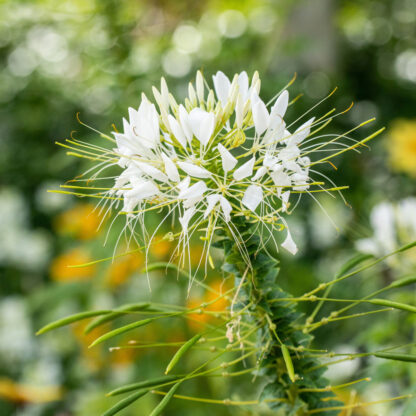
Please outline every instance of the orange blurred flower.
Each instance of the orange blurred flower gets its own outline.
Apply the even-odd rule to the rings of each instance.
[[[55,228],[58,233],[65,234],[81,240],[89,240],[97,236],[98,232],[98,228],[103,218],[103,216],[99,214],[99,210],[95,210],[94,204],[86,203],[78,203],[75,205],[56,217],[54,223]]]
[[[392,168],[397,171],[406,173],[413,177],[416,177],[416,120],[406,120],[396,120],[392,125],[390,132],[390,137],[387,145],[389,153],[389,157]]]
[[[91,278],[95,275],[96,269],[95,265],[85,267],[73,268],[69,266],[87,263],[93,260],[91,258],[86,252],[79,248],[76,248],[60,255],[53,259],[50,265],[50,275],[53,280],[58,281],[64,281],[83,280]]]
[[[137,270],[143,266],[144,262],[143,253],[137,252],[120,257],[115,259],[113,263],[109,267],[107,273],[106,281],[109,286],[113,288],[121,285],[126,282],[131,275]]]
[[[230,288],[228,283],[223,281],[221,278],[216,278],[209,286],[211,290],[206,289],[203,295],[190,297],[187,303],[187,307],[191,309],[199,307],[200,309],[187,315],[189,327],[194,330],[200,330],[205,323],[209,323],[215,321],[216,318],[214,314],[209,313],[205,313],[205,311],[212,312],[222,312],[226,311],[229,305],[229,300],[223,294],[227,292]],[[203,303],[208,304],[206,307],[200,307]]]

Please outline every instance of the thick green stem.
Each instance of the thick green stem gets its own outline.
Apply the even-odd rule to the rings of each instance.
[[[257,327],[258,372],[267,382],[260,395],[260,401],[268,402],[269,406],[287,416],[306,416],[312,410],[337,407],[343,404],[333,399],[334,395],[328,386],[328,382],[323,376],[325,367],[310,371],[321,363],[316,359],[305,354],[313,339],[311,335],[298,329],[305,316],[297,311],[295,302],[276,302],[276,298],[286,298],[291,297],[281,289],[277,281],[280,263],[261,248],[260,238],[253,233],[253,227],[242,220],[237,225],[240,237],[244,242],[245,256],[241,252],[241,248],[235,242],[231,233],[225,233],[217,245],[223,249],[225,258],[223,269],[234,276],[237,295],[233,307],[235,311],[245,308],[250,304],[250,314],[246,314],[241,318],[248,320]],[[324,416],[334,416],[339,415],[340,410],[333,410],[321,411]],[[244,261],[248,254],[250,264]],[[270,401],[270,399],[284,399],[281,401]]]

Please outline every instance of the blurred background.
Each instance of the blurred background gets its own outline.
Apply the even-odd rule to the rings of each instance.
[[[358,251],[379,253],[416,239],[416,122],[416,0],[313,0],[253,0],[196,2],[187,0],[111,0],[33,1],[3,0],[0,4],[0,412],[1,416],[88,416],[101,414],[112,402],[103,395],[117,384],[130,382],[158,372],[151,365],[152,360],[166,360],[171,352],[126,350],[110,353],[103,349],[87,350],[91,339],[82,335],[82,324],[37,338],[34,334],[39,327],[51,320],[86,309],[109,307],[146,298],[148,289],[141,272],[145,261],[140,254],[123,257],[113,263],[76,269],[66,267],[112,255],[112,241],[118,237],[115,226],[105,247],[106,228],[96,231],[102,219],[92,208],[95,202],[47,192],[86,169],[89,164],[67,156],[55,143],[69,137],[72,132],[84,140],[95,140],[93,133],[76,122],[77,111],[82,121],[101,131],[111,133],[113,122],[118,128],[130,105],[137,108],[142,90],[151,97],[151,85],[158,85],[162,74],[177,98],[183,98],[197,68],[208,78],[220,69],[231,77],[237,71],[260,72],[263,98],[270,98],[297,73],[297,79],[290,91],[292,96],[303,93],[291,114],[293,120],[338,86],[338,90],[323,106],[322,111],[334,106],[343,111],[354,101],[354,108],[333,123],[342,132],[374,116],[377,120],[359,131],[362,138],[385,125],[387,130],[358,155],[352,152],[335,161],[337,169],[325,172],[339,185],[351,186],[344,194],[349,206],[340,199],[323,198],[319,200],[339,229],[333,227],[315,201],[306,198],[290,220],[301,253],[294,259],[283,254],[281,282],[295,296],[313,287],[321,280],[330,279],[342,263]],[[355,323],[323,330],[319,333],[331,349],[365,351],[394,341],[411,342],[415,327],[414,319],[397,315],[382,321],[375,321],[371,331]],[[416,374],[408,366],[378,362],[354,362],[329,373],[332,378],[341,382],[359,374],[365,365],[375,382],[358,393],[366,401],[415,391]],[[373,278],[356,281],[342,288],[344,297],[353,297],[411,271],[415,272],[416,256],[414,252],[380,267]],[[416,402],[355,410],[353,415],[415,415]],[[155,276],[154,293],[173,303],[185,290],[175,280]],[[173,402],[170,414],[206,415],[211,407]],[[168,260],[173,246],[167,241],[151,247],[151,259]],[[196,395],[221,392],[223,385],[217,381],[194,387]],[[141,334],[145,340],[169,339],[173,334],[162,327]],[[195,322],[176,329],[174,339],[187,339],[194,329]],[[138,409],[151,409],[157,399],[150,397],[124,414],[137,415]],[[397,294],[399,300],[416,301],[413,290]],[[229,408],[215,407],[218,415],[231,415]],[[188,302],[199,302],[208,295],[201,292]],[[222,277],[213,275],[210,284],[219,285]]]

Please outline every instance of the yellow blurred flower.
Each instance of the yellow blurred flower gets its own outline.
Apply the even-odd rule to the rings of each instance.
[[[67,266],[87,263],[93,260],[91,258],[86,252],[79,248],[76,248],[60,255],[53,259],[50,265],[50,277],[56,281],[65,281],[82,280],[92,278],[95,274],[97,268],[93,265],[85,267],[73,268]]]
[[[393,124],[390,130],[390,138],[387,145],[389,153],[390,163],[393,169],[399,172],[403,172],[408,174],[411,176],[416,177],[416,120],[396,120]]]
[[[126,282],[130,276],[144,264],[143,254],[139,252],[120,257],[114,260],[108,269],[106,281],[108,285],[113,288],[118,286]]]
[[[68,210],[57,216],[54,223],[57,232],[63,234],[68,235],[81,240],[89,240],[97,236],[98,232],[98,228],[102,220],[103,216],[99,214],[99,210],[95,210],[93,205],[89,203],[78,203]]]
[[[59,400],[62,396],[61,388],[56,386],[51,386],[25,385],[16,383],[12,380],[7,378],[0,378],[0,397],[16,403],[41,403]]]
[[[161,260],[169,260],[173,252],[174,248],[173,242],[169,241],[165,239],[162,239],[158,241],[151,245],[150,250],[151,255],[155,257],[156,259]]]
[[[89,345],[96,339],[100,336],[104,334],[106,326],[102,326],[94,329],[94,330],[87,334],[83,333],[85,328],[89,322],[79,322],[71,326],[72,331],[81,349],[81,353],[87,367],[91,370],[98,370],[104,366],[105,366],[106,362],[102,349],[100,346],[92,348],[89,348]]]

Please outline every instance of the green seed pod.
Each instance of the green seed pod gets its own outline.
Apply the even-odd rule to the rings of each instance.
[[[412,362],[416,362],[416,355],[403,354],[399,353],[391,353],[385,352],[387,353],[379,352],[381,353],[376,353],[373,355],[379,358],[394,360],[399,361]]]
[[[292,360],[290,356],[290,353],[286,345],[282,344],[281,347],[283,357],[288,373],[289,377],[292,382],[295,382],[296,378],[295,374]]]
[[[177,363],[182,356],[196,343],[198,342],[201,337],[201,334],[197,334],[192,338],[182,345],[174,355],[169,363],[166,368],[165,373],[166,374],[168,374]]]
[[[118,317],[123,316],[127,314],[127,312],[132,312],[139,311],[145,309],[151,305],[145,301],[141,303],[125,305],[119,308],[114,312],[101,317],[94,320],[88,324],[84,331],[85,335],[89,333],[94,329],[104,324],[117,318]]]
[[[146,380],[139,382],[126,385],[111,391],[106,396],[113,396],[121,394],[140,389],[148,387],[154,387],[168,383],[172,381],[175,381],[181,377],[178,376],[163,376],[165,377],[160,377],[150,380]]]
[[[389,288],[396,288],[406,286],[411,284],[416,283],[416,275],[411,275],[413,276],[408,276],[398,280],[394,282],[389,285]]]
[[[90,311],[74,314],[46,325],[36,332],[36,335],[40,335],[49,331],[78,321],[97,316],[109,314],[113,311],[109,310],[98,310],[96,311]]]
[[[134,402],[144,395],[148,392],[148,389],[144,389],[135,393],[120,401],[115,405],[105,412],[102,416],[112,416],[114,415]]]
[[[164,397],[158,405],[154,409],[150,415],[151,416],[156,416],[160,415],[171,399],[181,383],[180,381],[179,383],[175,384]]]
[[[381,299],[373,299],[366,301],[372,304],[389,307],[396,309],[404,310],[409,312],[416,313],[416,307],[414,306],[392,301]]]
[[[141,320],[121,327],[111,331],[103,335],[98,338],[92,343],[90,344],[89,348],[90,348],[118,335],[119,335],[139,327],[146,325],[151,322],[158,318],[149,318],[147,319]]]

